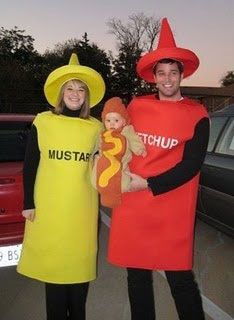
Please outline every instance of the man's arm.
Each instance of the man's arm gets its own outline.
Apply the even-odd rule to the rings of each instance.
[[[158,195],[167,192],[176,188],[182,185],[192,179],[199,172],[205,157],[209,138],[209,118],[202,118],[197,124],[195,128],[193,138],[186,143],[185,146],[182,159],[178,164],[169,170],[157,176],[153,177],[149,177],[147,180],[148,186],[152,191],[154,195]]]
[[[207,146],[209,138],[209,118],[202,118],[198,123],[195,128],[194,135],[192,139],[188,141],[185,145],[183,156],[181,161],[177,165],[165,172],[157,176],[149,177],[147,180],[138,175],[130,173],[128,174],[131,178],[130,191],[134,191],[143,190],[149,187],[154,195],[158,195],[167,192],[176,188],[182,185],[193,178],[199,171],[204,160],[206,153]]]

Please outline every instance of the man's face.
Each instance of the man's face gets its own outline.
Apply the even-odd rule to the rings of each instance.
[[[181,99],[180,84],[184,74],[180,74],[180,72],[176,63],[158,63],[156,67],[154,76],[157,86],[160,100],[164,100],[177,101]]]

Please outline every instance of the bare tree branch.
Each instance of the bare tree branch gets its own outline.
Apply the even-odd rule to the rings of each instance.
[[[126,45],[136,50],[138,49],[142,51],[146,51],[152,50],[154,42],[159,32],[160,28],[160,19],[156,19],[156,18],[152,16],[148,17],[143,13],[139,13],[137,14],[133,14],[128,17],[129,20],[127,24],[123,24],[123,23],[120,19],[112,18],[106,23],[109,28],[109,33],[115,36],[119,45]]]

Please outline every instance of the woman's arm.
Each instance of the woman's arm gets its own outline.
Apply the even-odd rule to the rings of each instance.
[[[35,208],[34,199],[34,186],[36,177],[37,169],[39,164],[40,156],[40,152],[38,144],[37,130],[35,126],[33,125],[32,124],[31,130],[28,137],[27,145],[24,162],[23,173],[24,198],[24,210],[30,209],[34,209]]]

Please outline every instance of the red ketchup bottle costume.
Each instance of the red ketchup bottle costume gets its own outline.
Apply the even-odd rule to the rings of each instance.
[[[119,266],[136,268],[170,270],[190,270],[192,266],[194,224],[197,192],[199,177],[199,171],[189,180],[175,188],[169,189],[164,178],[165,192],[153,194],[150,189],[122,194],[122,204],[113,210],[109,243],[108,258],[109,262]],[[133,156],[129,166],[131,172],[148,179],[148,184],[151,178],[159,177],[168,172],[183,161],[183,154],[186,143],[193,138],[196,125],[200,120],[209,117],[204,107],[198,103],[185,98],[179,101],[161,101],[154,95],[133,98],[129,106],[128,111],[132,124],[146,146],[147,154],[145,158]],[[182,62],[184,67],[184,77],[191,75],[198,67],[199,61],[196,55],[189,50],[176,47],[172,32],[166,19],[164,19],[162,25],[158,48],[142,57],[139,61],[137,67],[138,74],[145,80],[149,82],[154,82],[152,68],[160,59],[169,58]]]

